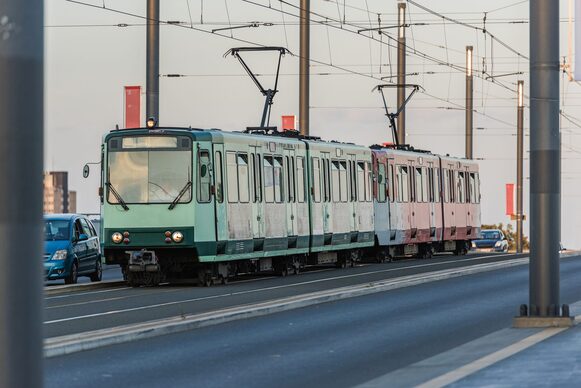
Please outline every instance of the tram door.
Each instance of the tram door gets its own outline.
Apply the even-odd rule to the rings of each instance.
[[[286,220],[287,218],[287,236],[297,236],[297,216],[296,193],[296,172],[295,149],[285,149],[284,151],[285,181],[285,201],[287,205]]]
[[[418,196],[419,194],[421,197],[421,181],[418,186],[418,181],[421,177],[421,169],[416,169],[416,167],[412,161],[409,165],[409,176],[410,192],[409,215],[411,236],[409,237],[414,240],[417,236],[417,224],[416,219]]]
[[[250,157],[249,161],[250,165],[250,181],[252,209],[252,232],[254,240],[264,238],[265,223],[264,218],[263,184],[263,182],[261,148],[261,147],[250,146]]]
[[[224,167],[225,159],[224,148],[223,144],[214,144],[214,159],[213,168],[214,182],[215,204],[216,241],[220,241],[224,242],[228,240],[229,235],[227,217],[227,207],[225,201],[224,183],[225,177],[225,171]]]
[[[323,180],[322,178],[323,186],[322,194],[323,216],[323,231],[325,235],[332,234],[333,230],[332,226],[333,224],[332,215],[333,217],[332,211],[333,207],[331,202],[332,198],[331,191],[332,184],[331,183],[331,172],[330,174],[331,165],[330,154],[325,152],[321,152],[322,172]]]
[[[356,155],[350,153],[348,156],[349,185],[347,186],[351,189],[348,194],[349,196],[348,200],[351,206],[350,207],[351,218],[350,224],[351,228],[351,232],[359,232],[359,220],[358,216],[359,212],[357,198],[357,166]]]

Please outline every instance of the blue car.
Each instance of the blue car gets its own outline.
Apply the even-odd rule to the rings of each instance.
[[[45,253],[44,258],[45,280],[51,280],[64,279],[65,284],[73,284],[77,283],[78,276],[88,276],[94,282],[101,281],[102,277],[101,255],[99,239],[94,226],[86,217],[76,214],[52,214],[44,216]]]
[[[482,230],[481,233],[480,238],[472,241],[472,249],[493,251],[500,252],[508,252],[508,241],[502,231],[498,229],[489,229],[487,230]]]

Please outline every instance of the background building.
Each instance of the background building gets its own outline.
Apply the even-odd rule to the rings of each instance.
[[[68,187],[68,172],[45,172],[44,177],[44,198],[43,205],[44,213],[76,213],[76,191],[69,192]]]

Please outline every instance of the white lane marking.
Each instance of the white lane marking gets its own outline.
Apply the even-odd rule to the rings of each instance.
[[[60,299],[71,297],[89,295],[102,293],[111,292],[122,290],[132,289],[132,287],[117,287],[109,289],[96,291],[89,291],[85,292],[68,294],[64,295],[54,296],[50,297],[46,297],[45,300]]]
[[[118,300],[137,298],[142,298],[148,295],[140,294],[134,294],[132,295],[125,296],[106,298],[108,299],[101,299],[85,301],[60,305],[45,307],[46,311],[47,310],[59,308],[63,308],[80,305],[84,305],[96,303],[100,303]],[[183,291],[183,288],[175,288],[173,289],[163,289],[155,294],[156,295],[169,293]]]
[[[346,275],[338,277],[301,282],[285,285],[273,286],[229,293],[195,298],[176,301],[148,305],[126,309],[114,310],[98,313],[84,315],[45,321],[44,324],[52,324],[83,319],[91,318],[122,313],[137,311],[180,304],[227,297],[280,289],[294,287],[302,285],[311,284],[339,279],[365,275],[370,274],[396,271],[402,268],[393,268],[384,270],[350,275]],[[410,267],[404,267],[404,269],[431,266],[436,265],[437,263],[427,264]],[[462,269],[462,267],[458,268],[452,268],[451,271],[457,271]],[[512,261],[522,260],[523,258],[519,259],[513,259]],[[446,263],[456,262],[458,261],[450,261]],[[419,275],[427,275],[425,274],[416,274]],[[445,264],[443,262],[439,264]],[[492,264],[496,263],[488,263]]]
[[[458,381],[470,375],[494,364],[518,353],[544,340],[562,332],[568,328],[548,328],[535,334],[521,340],[509,346],[490,354],[452,371],[416,386],[416,388],[436,388],[443,387]]]

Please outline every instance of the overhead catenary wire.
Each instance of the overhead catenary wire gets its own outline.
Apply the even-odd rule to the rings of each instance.
[[[418,56],[438,64],[450,67],[460,72],[465,72],[465,66],[457,65],[441,60],[421,51],[414,49],[408,50],[408,46],[406,42],[405,47],[407,52]],[[372,36],[361,35],[356,31],[345,28],[345,26],[356,27],[348,23],[344,22],[342,28],[335,26],[329,25],[340,30],[348,32],[369,39],[371,39],[381,44],[385,44],[392,48],[396,48],[396,46],[389,42],[383,42]],[[278,12],[278,10],[273,9],[264,4],[251,0],[240,0],[243,2]],[[511,91],[514,89],[499,81],[493,79],[487,81]],[[329,17],[313,11],[309,11],[310,15],[323,19],[327,18]],[[290,7],[297,9],[301,8],[284,0],[278,0],[283,3],[284,3]],[[313,19],[311,16],[311,22],[313,23],[325,25],[324,21]],[[386,33],[384,34],[392,41],[397,42],[397,39]],[[299,19],[300,21],[300,15],[294,14],[289,12],[285,12],[289,15]],[[474,74],[476,77],[483,78],[483,75]]]
[[[167,21],[155,20],[161,24],[165,24],[186,29],[230,39],[239,42],[251,45],[265,47],[265,45],[242,38],[215,33],[201,28],[195,27],[180,23],[168,23]],[[102,7],[94,4],[88,3],[78,0],[64,0],[70,3],[81,5],[111,12],[145,20],[149,19],[145,16],[126,11],[109,7]],[[325,65],[351,74],[379,81],[381,81],[381,79],[372,75],[360,72],[357,72],[347,68],[327,63],[311,58],[310,61],[316,64]],[[454,103],[422,90],[423,94],[436,100],[449,104],[458,108],[463,109],[463,105]],[[475,113],[482,116],[503,124],[512,125],[506,121],[474,109]],[[247,0],[242,0],[249,3],[255,3]],[[264,5],[256,3],[255,4],[263,6]],[[296,57],[296,54],[290,54]],[[300,17],[300,16],[293,15],[293,16]]]

